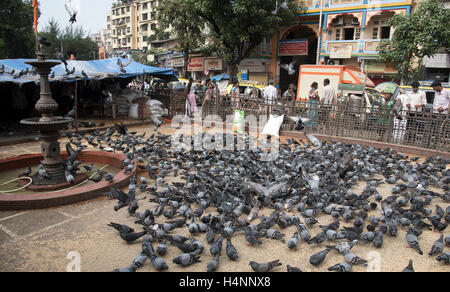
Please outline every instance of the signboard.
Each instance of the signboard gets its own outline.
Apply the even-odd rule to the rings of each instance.
[[[333,44],[330,48],[330,59],[350,59],[352,55],[352,52],[353,46],[350,44],[341,45],[337,44]]]
[[[248,81],[249,79],[249,71],[247,70],[242,70],[241,73],[241,78],[239,78],[243,81]]]
[[[425,67],[430,68],[449,68],[450,66],[450,54],[435,54],[432,58],[426,57],[424,59]]]
[[[223,70],[222,64],[222,60],[220,59],[204,59],[204,68],[210,71],[219,71]]]
[[[184,58],[182,57],[180,58],[172,58],[172,67],[176,68],[177,67],[183,67],[184,65]]]
[[[338,87],[338,91],[364,91],[365,87],[363,84],[339,84]]]
[[[202,72],[203,70],[203,58],[199,57],[195,58],[190,58],[190,62],[188,66],[188,71],[198,71]]]
[[[281,40],[279,44],[279,50],[278,55],[281,56],[295,56],[308,55],[308,39],[294,39],[292,40]]]
[[[396,71],[392,66],[392,64],[387,64],[379,62],[372,60],[365,60],[365,70],[363,71],[370,73],[378,73],[391,74],[396,73]]]
[[[239,66],[240,68],[240,70],[247,70],[250,72],[266,72],[266,64],[271,62],[269,61],[271,60],[263,59],[257,59],[249,58],[241,61]]]

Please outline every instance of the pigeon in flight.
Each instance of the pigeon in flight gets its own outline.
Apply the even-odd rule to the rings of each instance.
[[[296,70],[294,68],[296,62],[294,60],[292,63],[288,64],[281,64],[280,67],[286,70],[290,76],[294,75],[296,74]]]
[[[65,4],[65,8],[68,13],[70,17],[69,21],[72,25],[78,20],[76,19],[78,11],[76,11],[72,5],[72,0],[71,2],[70,0],[69,5]]]

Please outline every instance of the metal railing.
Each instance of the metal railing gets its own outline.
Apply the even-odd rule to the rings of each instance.
[[[328,106],[316,101],[303,102],[293,101],[282,103],[268,104],[262,99],[252,99],[244,95],[240,95],[239,108],[232,108],[231,96],[212,96],[211,100],[203,102],[204,93],[199,93],[197,101],[202,113],[203,118],[209,115],[215,115],[220,116],[224,122],[227,116],[233,115],[235,109],[240,109],[244,111],[246,116],[252,115],[257,116],[266,115],[268,119],[270,114],[286,116],[281,130],[290,131],[294,130],[295,124],[288,116],[299,116],[311,120],[305,124],[304,132],[315,134],[359,139],[426,148],[450,152],[450,126],[448,114],[435,114],[431,112],[397,111],[382,105],[367,106],[364,102],[344,101],[338,102]],[[171,92],[167,97],[170,101],[170,112],[171,116],[186,114],[186,95],[182,92]]]

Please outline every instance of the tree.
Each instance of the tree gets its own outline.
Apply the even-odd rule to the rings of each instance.
[[[55,49],[61,50],[62,46],[65,57],[69,57],[71,53],[79,60],[92,60],[94,57],[94,53],[98,54],[98,45],[87,36],[87,34],[82,27],[78,27],[72,28],[69,24],[63,29],[61,29],[59,23],[53,19],[50,19],[49,22],[39,34],[47,39],[52,45],[43,49],[48,58],[55,58]]]
[[[0,58],[35,58],[35,48],[36,40],[33,28],[33,9],[31,0],[1,0],[0,9]]]
[[[217,49],[218,54],[230,67],[230,74],[235,77],[239,63],[244,59],[249,57],[252,50],[254,49],[267,37],[271,38],[277,26],[286,25],[290,25],[298,21],[294,15],[305,8],[299,6],[301,2],[293,0],[254,0],[250,1],[246,0],[184,0],[188,7],[192,7],[193,13],[199,16],[206,21],[211,31],[211,37]]]
[[[177,50],[183,53],[184,59],[184,77],[187,78],[187,71],[190,55],[195,51],[201,48],[205,44],[206,38],[205,30],[206,26],[205,22],[196,12],[190,1],[180,0],[167,0],[165,1],[160,1],[157,11],[157,18],[160,25],[157,29],[157,36],[161,39],[167,35],[168,28],[175,37],[177,41]]]
[[[438,0],[426,0],[419,4],[416,11],[412,13],[408,16],[398,15],[393,16],[389,21],[389,25],[395,30],[391,40],[383,40],[378,47],[379,53],[379,61],[386,63],[393,63],[398,73],[396,78],[401,79],[402,83],[408,82],[411,78],[416,79],[419,75],[424,57],[432,57],[440,47],[450,48],[450,28],[449,24],[450,14],[450,10],[445,8]]]

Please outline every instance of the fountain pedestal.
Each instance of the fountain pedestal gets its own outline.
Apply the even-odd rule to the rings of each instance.
[[[59,106],[52,97],[48,76],[51,72],[51,68],[61,63],[58,62],[45,61],[45,55],[41,53],[37,53],[38,61],[31,61],[26,63],[36,68],[40,76],[40,98],[34,107],[43,117],[22,120],[21,123],[29,126],[40,131],[41,150],[44,158],[42,165],[49,176],[48,178],[41,177],[38,173],[33,176],[33,184],[38,185],[54,185],[66,182],[64,165],[60,155],[60,146],[58,139],[60,134],[59,131],[67,127],[68,124],[72,122],[72,118],[55,117],[54,113],[58,110]]]

